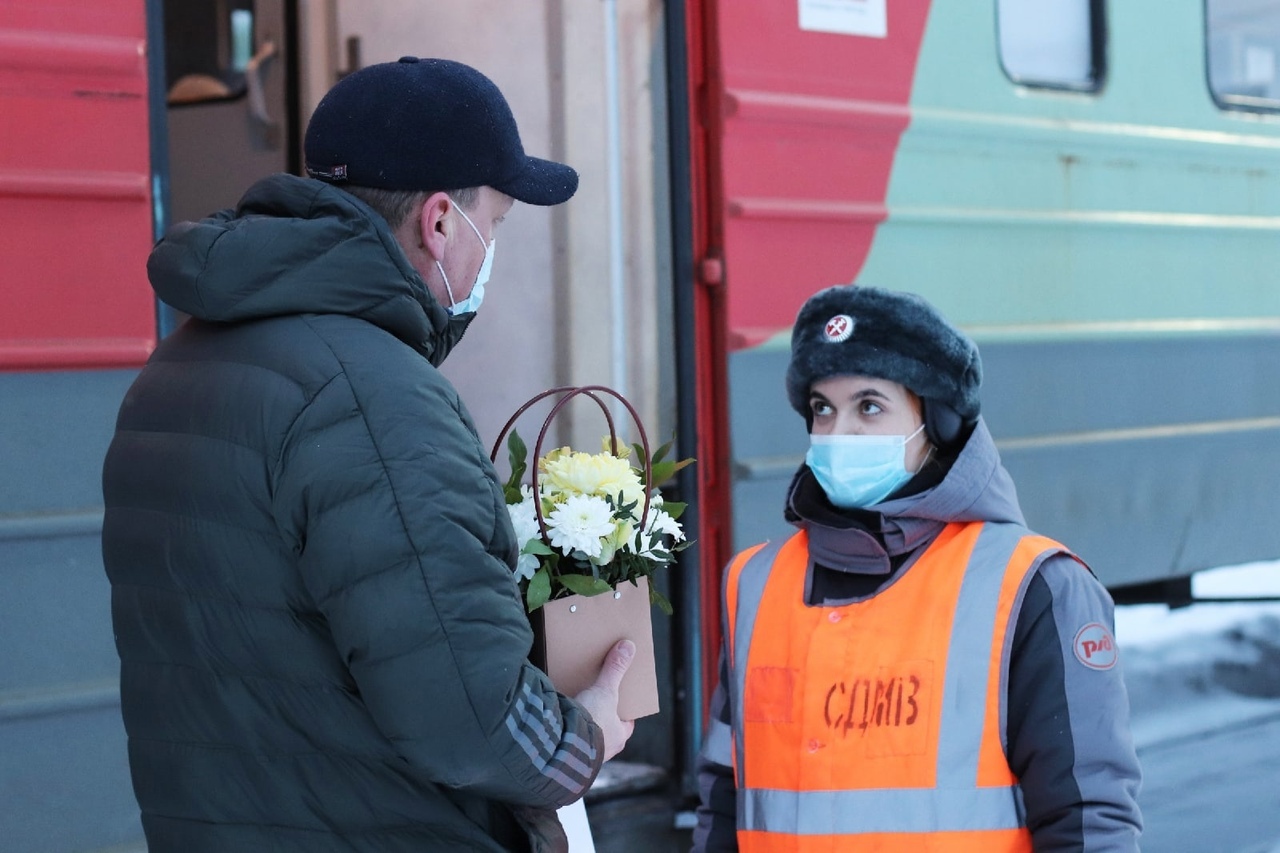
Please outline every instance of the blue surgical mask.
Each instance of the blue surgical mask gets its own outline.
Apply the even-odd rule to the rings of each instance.
[[[478,312],[484,298],[485,286],[489,278],[493,263],[496,245],[496,237],[487,244],[477,227],[459,205],[455,209],[461,214],[481,242],[485,249],[485,256],[475,282],[467,298],[459,302],[455,302],[450,284],[442,266],[437,259],[436,263],[444,282],[452,304],[446,309],[451,316]]]
[[[907,444],[924,430],[923,424],[909,436],[893,435],[811,435],[811,445],[805,461],[833,505],[848,509],[869,507],[881,502],[917,474],[906,469],[905,460]]]

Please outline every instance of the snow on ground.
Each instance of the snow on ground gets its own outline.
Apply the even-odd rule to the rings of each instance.
[[[1135,605],[1116,607],[1116,635],[1132,705],[1134,738],[1139,747],[1191,735],[1207,726],[1237,725],[1263,717],[1280,716],[1280,602],[1201,602],[1185,608],[1170,609],[1162,605]],[[1221,568],[1198,573],[1193,579],[1193,594],[1198,597],[1280,596],[1280,561]]]
[[[1118,642],[1126,649],[1162,644],[1202,635],[1219,633],[1236,625],[1268,616],[1280,616],[1280,602],[1241,603],[1232,602],[1218,604],[1202,603],[1189,607],[1172,610],[1161,604],[1119,606],[1116,611],[1116,633]],[[1267,562],[1215,569],[1197,573],[1192,580],[1192,594],[1199,598],[1220,597],[1270,596],[1280,597],[1280,562]]]

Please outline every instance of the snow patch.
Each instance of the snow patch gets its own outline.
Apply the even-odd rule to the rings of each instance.
[[[1280,716],[1280,602],[1200,603],[1174,610],[1161,605],[1137,605],[1116,607],[1116,635],[1131,703],[1134,739],[1139,748],[1213,728],[1241,724],[1262,716]],[[1193,593],[1199,597],[1280,595],[1280,563],[1259,563],[1204,571],[1193,578]]]

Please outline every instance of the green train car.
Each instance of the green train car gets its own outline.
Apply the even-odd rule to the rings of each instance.
[[[789,530],[781,518],[782,495],[806,448],[803,425],[786,404],[783,385],[790,325],[802,301],[820,287],[851,281],[920,292],[978,341],[985,359],[984,412],[1032,526],[1073,545],[1121,600],[1186,600],[1195,570],[1280,557],[1275,485],[1280,479],[1280,54],[1280,6],[1259,0],[941,0],[777,3],[764,0],[690,3],[692,235],[700,375],[706,388],[725,376],[724,428],[705,422],[699,434],[728,443],[727,486],[705,483],[701,516],[731,506],[732,530],[703,529],[722,554]],[[703,410],[717,411],[715,395],[705,394]]]
[[[670,581],[677,617],[663,625],[660,677],[669,703],[638,742],[681,791],[663,807],[686,805],[719,645],[719,573],[736,548],[790,532],[781,516],[783,493],[808,440],[782,389],[790,324],[806,296],[831,284],[857,282],[921,292],[980,342],[985,362],[984,412],[1033,528],[1071,544],[1121,600],[1187,601],[1196,570],[1280,557],[1276,493],[1280,461],[1280,3],[1264,0],[610,0],[603,5],[540,0],[549,55],[503,57],[547,79],[546,101],[566,113],[564,47],[586,7],[619,8],[654,41],[642,46],[660,135],[650,146],[663,167],[652,204],[626,213],[654,221],[659,245],[627,245],[626,252],[658,254],[656,292],[675,330],[642,354],[652,374],[673,377],[681,453],[700,459],[680,485],[695,545]],[[140,271],[163,225],[229,204],[260,173],[299,170],[296,137],[306,118],[299,93],[308,48],[339,49],[311,31],[335,9],[421,10],[421,0],[0,0],[0,550],[0,634],[16,652],[0,663],[0,844],[5,851],[142,851],[143,844],[129,782],[99,536],[102,516],[99,469],[120,397],[173,317],[157,307]],[[229,54],[238,64],[233,87],[198,109],[166,100],[165,55],[194,63]],[[461,33],[494,21],[504,3],[440,4]],[[602,823],[595,832],[601,850],[662,849],[657,841]],[[249,12],[261,37],[241,45],[233,21]],[[586,251],[599,243],[587,229],[553,251]],[[234,151],[226,143],[233,128],[250,129]]]

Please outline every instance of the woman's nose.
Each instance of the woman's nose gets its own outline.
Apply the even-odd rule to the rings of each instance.
[[[838,416],[836,424],[835,434],[844,435],[853,435],[860,434],[862,430],[861,425],[857,418],[851,415],[842,414]]]

